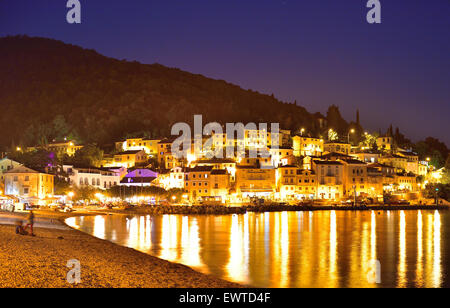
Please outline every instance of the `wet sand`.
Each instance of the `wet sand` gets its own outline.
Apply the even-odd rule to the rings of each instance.
[[[203,288],[242,287],[239,285],[197,272],[186,266],[169,262],[143,253],[102,240],[64,226],[59,219],[65,216],[59,214],[43,216],[37,212],[37,218],[36,225],[49,225],[49,228],[35,228],[36,237],[16,235],[14,225],[0,223],[0,258],[2,266],[0,268],[0,288],[15,287],[25,288],[32,287],[111,287],[115,288],[128,287],[142,287],[159,288],[186,287]],[[67,262],[72,259],[78,259],[81,264],[81,283],[77,285],[69,284],[66,279],[68,271]],[[0,212],[0,218],[7,216],[11,217]],[[19,217],[24,217],[24,215],[16,215],[12,218]]]

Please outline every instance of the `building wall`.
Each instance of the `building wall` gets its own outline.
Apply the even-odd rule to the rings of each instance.
[[[377,137],[376,143],[379,150],[391,151],[392,150],[393,142],[393,137],[379,137],[378,139]]]
[[[53,196],[54,190],[54,176],[52,175],[41,173],[5,173],[5,195],[15,195],[26,198],[28,197],[33,198],[45,198],[49,196]]]
[[[4,172],[11,170],[17,167],[21,166],[21,164],[17,162],[7,158],[5,158],[0,160],[0,186],[4,186]]]
[[[204,197],[209,197],[211,194],[211,186],[210,182],[211,178],[211,171],[200,171],[196,172],[187,172],[185,179],[185,189],[188,193],[190,201],[196,201]]]
[[[264,197],[269,197],[273,195],[276,189],[276,182],[275,169],[246,168],[239,168],[239,166],[236,170],[236,190],[238,195],[245,197],[251,195],[259,196]]]
[[[99,170],[94,169],[87,171],[83,169],[79,169],[68,166],[65,166],[64,169],[69,175],[69,179],[70,183],[79,187],[88,186],[95,187],[93,188],[104,190],[120,184],[120,175],[116,173],[112,172],[107,172]]]
[[[312,163],[312,167],[317,176],[317,180],[318,184],[317,189],[317,195],[318,199],[333,199],[340,200],[344,195],[344,189],[343,185],[344,177],[344,167],[341,163],[337,162],[333,163],[329,162],[324,164],[319,162],[313,161]]]
[[[131,138],[126,140],[123,144],[122,151],[127,151],[142,150],[148,155],[152,156],[157,156],[158,152],[158,143],[162,140],[153,139],[135,138]]]
[[[351,151],[351,144],[341,143],[325,143],[324,146],[324,151],[327,152],[332,153],[332,152],[344,154],[349,155]]]
[[[358,164],[344,163],[344,196],[354,196],[355,190],[357,196],[364,195],[368,194],[370,190],[368,181],[367,170],[367,164]]]
[[[295,136],[293,138],[293,152],[294,156],[321,156],[324,150],[324,143],[323,139],[311,138],[307,137]]]

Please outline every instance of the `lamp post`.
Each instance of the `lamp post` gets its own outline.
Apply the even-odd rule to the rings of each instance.
[[[350,143],[350,132],[351,134],[355,133],[355,129],[351,129],[348,133],[348,143]]]

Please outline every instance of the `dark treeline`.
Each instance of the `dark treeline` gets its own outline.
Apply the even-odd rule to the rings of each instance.
[[[202,114],[204,122],[246,122],[266,123],[279,122],[281,127],[294,130],[304,126],[311,131],[318,132],[318,123],[316,117],[294,103],[283,103],[271,96],[244,89],[221,80],[215,80],[157,64],[149,65],[113,59],[103,56],[92,50],[87,50],[55,40],[22,36],[0,38],[0,103],[2,110],[0,117],[0,144],[4,147],[9,147],[12,143],[29,145],[36,143],[43,143],[64,137],[75,138],[83,142],[109,143],[132,132],[146,131],[152,137],[168,136],[171,125],[179,121],[192,123],[194,114]]]

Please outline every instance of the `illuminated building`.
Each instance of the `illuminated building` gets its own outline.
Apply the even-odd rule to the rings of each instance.
[[[366,163],[377,163],[380,156],[380,154],[371,152],[369,151],[364,151],[362,152],[358,152],[351,154],[350,155],[357,159]]]
[[[251,197],[257,197],[262,198],[273,199],[276,191],[276,182],[275,169],[264,169],[250,165],[239,165],[236,169],[236,181],[235,186],[237,195],[238,195],[245,199]]]
[[[304,200],[316,199],[317,197],[318,184],[317,177],[314,171],[310,170],[306,170],[299,169],[297,172],[297,199]]]
[[[23,165],[13,160],[9,159],[5,157],[6,158],[0,159],[0,190],[4,191],[4,172],[11,170],[18,167]]]
[[[88,186],[98,189],[107,189],[119,185],[120,181],[120,173],[108,169],[91,167],[81,167],[69,165],[64,165],[62,170],[66,173],[70,183],[79,187]]]
[[[406,158],[406,166],[405,171],[408,173],[412,173],[418,175],[419,175],[419,156],[416,154],[411,152],[401,151],[402,152],[398,152],[397,155],[402,157]]]
[[[321,156],[324,150],[324,140],[322,139],[314,138],[299,136],[295,136],[291,139],[293,139],[293,154],[298,157],[301,156]]]
[[[276,169],[276,173],[277,185],[280,195],[281,200],[286,201],[292,200],[296,199],[297,183],[298,182],[297,178],[297,174],[299,170],[298,166],[288,165],[284,165],[286,166],[281,166]]]
[[[394,140],[392,136],[390,136],[384,135],[386,136],[381,136],[377,138],[376,143],[379,150],[387,151],[391,151],[393,150]]]
[[[171,139],[166,138],[158,142],[158,151],[157,156],[158,162],[160,165],[161,166],[165,166],[165,155],[172,152],[171,151],[172,144],[175,139],[176,138],[169,138]]]
[[[344,175],[343,179],[344,185],[344,194],[347,196],[353,196],[356,192],[356,196],[364,195],[368,195],[370,191],[368,180],[367,171],[367,164],[361,161],[353,159],[349,159],[347,160],[342,160],[344,167]]]
[[[245,129],[244,136],[244,143],[246,148],[265,148],[274,146],[274,147],[278,146],[278,147],[283,145],[283,133],[281,130],[278,133],[272,132],[268,129],[255,129],[251,130],[249,129]]]
[[[185,177],[184,168],[178,167],[176,167],[170,170],[168,169],[159,170],[157,174],[157,178],[151,183],[154,185],[163,188],[167,190],[176,188],[183,189],[185,185],[184,178]]]
[[[295,158],[293,155],[293,149],[289,147],[279,147],[277,148],[269,148],[269,152],[271,157],[271,163],[273,167],[278,168],[276,167],[281,166],[288,165],[294,163]]]
[[[214,201],[220,201],[221,203],[225,203],[227,199],[229,191],[230,185],[230,176],[226,170],[222,169],[211,169],[210,186],[211,191],[210,196]]]
[[[418,175],[421,176],[426,176],[428,173],[428,165],[421,162],[419,162],[418,167]]]
[[[147,186],[151,186],[158,175],[157,173],[149,169],[135,169],[127,174],[121,179],[120,184],[120,185],[129,186],[138,186],[142,187]]]
[[[188,193],[190,200],[194,202],[201,201],[208,199],[213,196],[212,194],[211,179],[211,175],[213,168],[212,166],[198,166],[186,170],[185,181],[185,189]],[[220,188],[216,187],[216,192]],[[225,172],[226,176],[229,175]]]
[[[124,141],[118,142],[116,144],[116,149],[121,152],[126,151],[144,150],[147,155],[152,156],[152,157],[157,156],[158,152],[158,144],[161,140],[154,139],[140,138],[129,138]]]
[[[225,170],[230,174],[231,180],[232,181],[234,181],[235,177],[236,169],[236,164],[235,160],[226,158],[213,158],[211,159],[202,159],[194,161],[190,164],[192,166],[190,167],[203,166],[211,166],[216,170]]]
[[[343,163],[336,161],[314,160],[312,162],[312,168],[315,172],[317,177],[318,184],[317,185],[317,196],[319,199],[338,200],[343,197],[344,193],[343,182],[344,173],[343,169],[344,169]]]
[[[46,173],[33,170],[24,166],[19,166],[8,171],[4,172],[5,184],[5,195],[14,195],[27,200],[31,201],[34,199],[45,199],[53,196],[54,188],[54,176]]]
[[[137,166],[144,166],[147,162],[147,154],[142,150],[136,150],[132,151],[127,151],[118,153],[113,156],[113,159],[109,158],[104,158],[102,162],[102,166],[107,168],[112,167],[118,167],[131,168]]]
[[[53,152],[58,156],[64,155],[73,156],[77,150],[78,150],[84,147],[82,145],[78,145],[73,141],[67,141],[69,142],[57,143],[52,143],[48,144],[45,148],[49,151]]]
[[[335,152],[333,153],[338,153],[348,155],[351,153],[351,144],[349,143],[340,142],[332,141],[333,142],[328,142],[324,144],[324,151],[330,153]]]
[[[409,173],[399,173],[394,175],[394,184],[397,188],[398,191],[414,192],[417,191],[417,181],[416,175]]]
[[[408,162],[408,158],[399,155],[393,154],[390,154],[379,157],[379,161],[380,163],[394,167],[396,170],[396,172],[401,172],[406,171]]]

